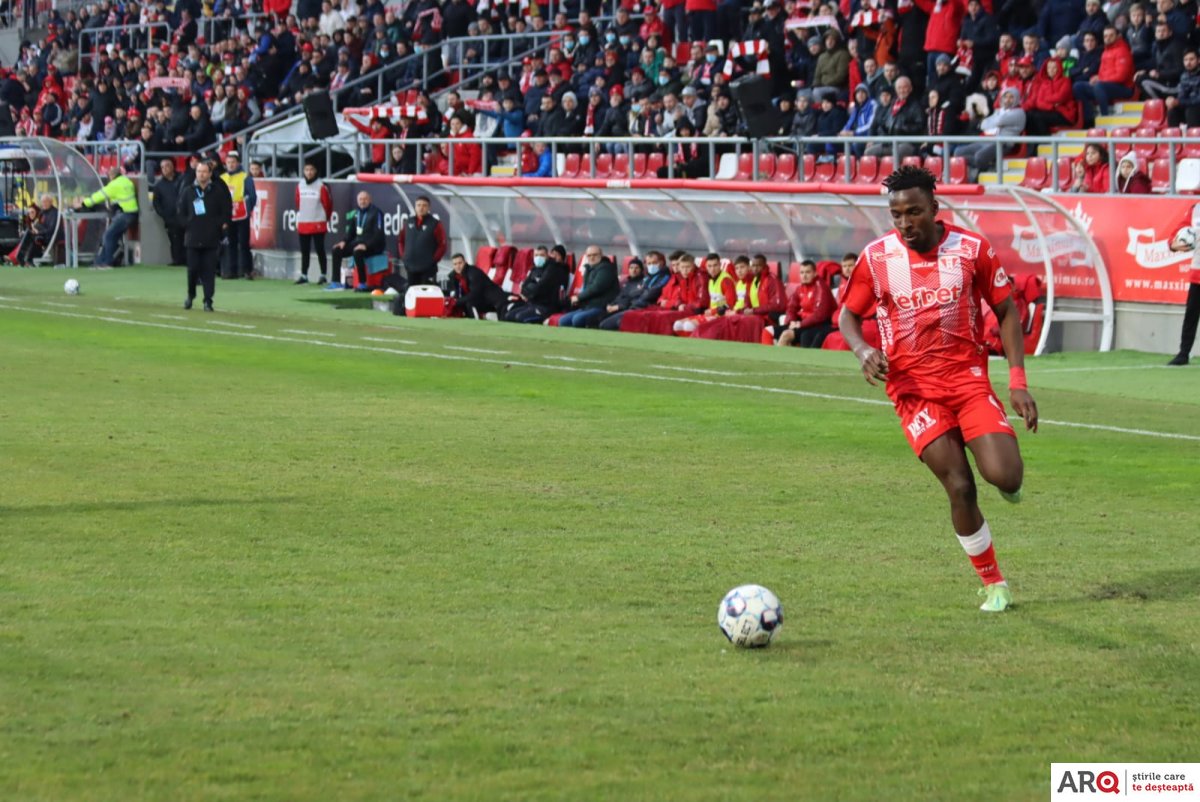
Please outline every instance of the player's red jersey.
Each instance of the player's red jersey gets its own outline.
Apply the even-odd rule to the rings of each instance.
[[[866,316],[876,302],[883,349],[889,363],[887,393],[894,400],[905,395],[922,396],[952,388],[970,377],[986,380],[987,351],[983,341],[981,299],[994,308],[1011,295],[1011,286],[990,245],[984,237],[946,223],[943,236],[935,250],[924,254],[911,250],[895,230],[866,245],[847,284],[845,306],[860,316]]]

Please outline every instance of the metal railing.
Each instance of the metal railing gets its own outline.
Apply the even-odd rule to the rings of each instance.
[[[1006,152],[1022,147],[1035,155],[1040,147],[1048,147],[1046,191],[1061,192],[1060,158],[1078,159],[1077,155],[1062,152],[1092,143],[1106,145],[1110,179],[1108,193],[1118,194],[1116,177],[1119,157],[1114,146],[1170,148],[1175,157],[1166,159],[1166,180],[1145,171],[1150,179],[1158,179],[1154,194],[1175,194],[1184,146],[1192,146],[1200,155],[1200,137],[1163,137],[1152,139],[1129,137],[1098,138],[945,136],[935,139],[912,136],[881,140],[868,137],[782,137],[753,140],[735,137],[649,138],[560,138],[528,137],[518,139],[496,136],[468,140],[444,138],[370,140],[359,136],[313,143],[304,141],[254,141],[249,145],[252,158],[263,160],[274,175],[300,173],[304,162],[324,163],[326,177],[336,177],[371,169],[370,149],[383,146],[389,161],[393,144],[416,149],[410,163],[422,174],[426,157],[432,149],[446,145],[446,173],[456,173],[454,145],[479,144],[485,169],[516,145],[547,144],[557,166],[559,154],[573,153],[588,157],[586,170],[579,176],[617,180],[637,178],[636,154],[662,153],[666,178],[676,178],[675,144],[697,144],[707,160],[707,178],[735,178],[742,155],[751,157],[745,177],[753,181],[774,179],[760,173],[763,154],[796,155],[796,181],[805,182],[804,155],[814,156],[814,180],[857,181],[857,164],[857,150],[875,146],[899,168],[909,156],[941,158],[940,180],[950,184],[956,165],[950,160],[958,146],[986,143],[993,151],[994,166],[982,172],[995,173],[997,183],[1011,183],[1013,177],[1025,178],[1025,168],[1005,167]],[[622,175],[597,170],[599,158],[607,155],[615,163],[618,156],[626,156]],[[827,144],[834,147],[833,153],[813,153]],[[968,174],[967,180],[973,182],[977,176]]]
[[[100,57],[100,49],[109,44],[119,45],[123,49],[127,47],[143,57],[157,48],[155,41],[170,42],[170,26],[165,22],[155,22],[142,25],[134,24],[85,29],[80,32],[80,48],[81,56],[90,55],[94,69],[98,69]],[[162,29],[163,33],[156,38],[155,31]]]
[[[132,164],[139,175],[145,175],[147,153],[142,142],[138,140],[114,140],[105,142],[87,141],[71,141],[67,143],[85,156],[101,175],[102,181],[106,181],[105,171],[108,166],[127,167]]]
[[[202,16],[196,20],[198,36],[203,37],[207,43],[214,43],[230,37],[238,33],[246,33],[255,38],[259,35],[259,25],[271,15],[264,13],[240,13],[212,17]]]

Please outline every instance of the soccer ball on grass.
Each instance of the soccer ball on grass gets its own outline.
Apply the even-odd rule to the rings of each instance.
[[[778,597],[765,587],[750,584],[737,587],[728,592],[722,600],[718,610],[718,625],[730,642],[739,647],[754,648],[768,646],[783,624],[783,609]]]
[[[80,292],[80,285],[77,279],[68,279],[64,285],[64,290],[67,295],[78,295]]]

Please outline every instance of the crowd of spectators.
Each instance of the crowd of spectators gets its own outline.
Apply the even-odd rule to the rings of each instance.
[[[524,134],[546,137],[616,136],[642,139],[693,174],[704,174],[708,161],[660,141],[668,136],[745,136],[748,125],[731,95],[730,83],[753,73],[768,82],[782,136],[929,136],[928,146],[903,145],[900,154],[943,155],[934,138],[944,135],[1044,135],[1060,128],[1089,127],[1117,101],[1135,96],[1165,98],[1172,124],[1200,125],[1200,60],[1197,56],[1197,0],[661,0],[661,4],[570,2],[558,6],[466,0],[415,0],[388,7],[380,0],[180,0],[168,9],[164,2],[101,0],[78,11],[50,11],[45,37],[24,42],[17,60],[0,73],[0,101],[10,110],[14,131],[81,141],[138,140],[148,154],[202,152],[320,91],[332,91],[343,109],[399,100],[404,115],[361,124],[369,139],[405,141],[370,148],[372,170],[486,173],[498,155],[469,142],[431,149],[419,159],[407,139],[502,137],[514,143]],[[974,170],[989,168],[995,149],[963,146]],[[523,167],[530,174],[549,175],[552,160],[533,151]],[[467,92],[438,93],[460,77],[480,76]],[[811,143],[807,149],[822,159],[833,159],[837,146]]]

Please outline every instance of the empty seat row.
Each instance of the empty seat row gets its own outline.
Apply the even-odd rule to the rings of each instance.
[[[895,170],[895,159],[890,156],[863,156],[859,157],[840,155],[834,161],[818,161],[813,154],[805,154],[799,161],[799,174],[797,158],[792,154],[760,154],[758,158],[758,180],[786,182],[796,181],[845,182],[868,184],[879,183]],[[744,181],[753,180],[754,156],[750,153],[724,155],[723,160],[732,157],[736,160],[736,168],[724,162],[716,177]],[[938,156],[910,156],[901,159],[901,165],[923,166],[941,179],[945,178],[945,160]],[[969,181],[966,160],[960,157],[952,157],[949,162],[949,184],[963,184]]]
[[[595,177],[605,179],[630,178],[630,156],[626,154],[616,154],[600,153],[595,156]],[[633,178],[656,178],[658,169],[665,164],[665,156],[661,153],[637,153],[632,156]],[[561,177],[568,178],[592,178],[592,157],[588,154],[570,153],[565,156]]]

